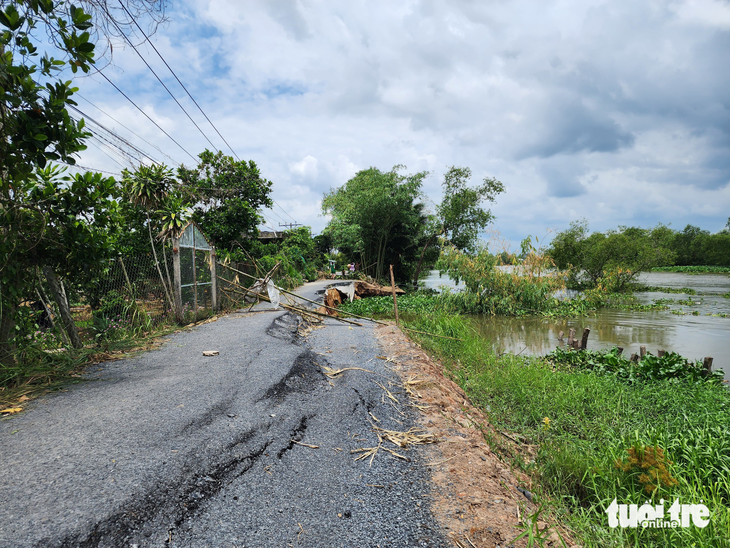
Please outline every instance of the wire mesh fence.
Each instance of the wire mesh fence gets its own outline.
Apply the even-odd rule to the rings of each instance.
[[[251,286],[253,282],[252,277],[258,276],[256,268],[253,264],[245,263],[218,263],[217,265],[219,300],[220,305],[226,310],[231,310],[250,305],[245,298],[247,294],[242,288],[247,288]]]
[[[172,279],[172,264],[170,250],[160,245],[157,250],[157,260],[153,253],[141,254],[116,258],[107,262],[88,274],[88,279],[77,281],[78,291],[69,296],[71,303],[77,305],[72,308],[77,327],[83,339],[101,338],[108,339],[121,338],[141,332],[148,331],[163,323],[174,321],[171,297]]]
[[[224,264],[217,261],[211,269],[215,256],[212,249],[180,248],[179,292],[181,303],[181,313],[176,315],[175,298],[174,249],[169,241],[166,246],[158,242],[154,250],[108,260],[90,269],[59,278],[62,296],[69,306],[70,312],[81,342],[85,345],[132,338],[149,333],[165,324],[189,323],[207,318],[220,311],[232,310],[247,306],[244,287],[249,287],[253,280],[245,275],[257,276],[255,265],[246,263]],[[10,343],[22,348],[31,342],[47,350],[68,346],[71,342],[58,303],[58,296],[48,283],[41,269],[37,269],[30,285],[29,296],[21,305],[19,338]]]

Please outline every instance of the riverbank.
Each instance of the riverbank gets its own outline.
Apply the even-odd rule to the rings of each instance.
[[[408,327],[463,340],[412,335],[424,349],[443,362],[446,375],[454,380],[497,430],[512,432],[523,447],[535,449],[535,460],[527,460],[519,452],[511,458],[511,465],[534,480],[537,504],[563,523],[583,546],[730,546],[730,512],[727,508],[730,490],[730,395],[723,385],[682,381],[665,381],[628,384],[615,377],[565,368],[557,369],[545,360],[507,354],[500,357],[493,352],[490,341],[480,337],[473,324],[465,317],[430,314],[408,323]],[[661,498],[671,502],[678,498],[682,504],[706,504],[712,515],[705,528],[693,526],[670,529],[610,528],[605,511],[615,498],[619,504],[658,504]]]
[[[524,470],[511,466],[514,459],[525,461],[535,458],[534,451],[515,440],[510,433],[495,429],[484,412],[471,403],[462,388],[452,380],[444,376],[444,367],[394,325],[378,327],[376,334],[407,391],[407,396],[419,412],[419,421],[422,427],[442,441],[431,446],[428,465],[431,472],[432,496],[432,513],[449,539],[457,546],[526,546],[525,540],[515,542],[526,530],[534,530],[543,538],[558,541],[560,535],[571,546],[569,531],[555,523],[533,518],[538,508],[532,503],[532,480]]]

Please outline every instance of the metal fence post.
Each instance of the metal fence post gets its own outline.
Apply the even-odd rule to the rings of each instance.
[[[173,255],[173,266],[174,288],[174,312],[176,319],[179,323],[183,323],[182,310],[181,287],[181,268],[180,264],[179,237],[172,237]]]
[[[211,293],[212,309],[215,314],[218,310],[217,286],[216,269],[216,263],[217,259],[214,246],[213,248],[212,246],[210,254],[210,261],[211,283],[212,281],[211,289]]]

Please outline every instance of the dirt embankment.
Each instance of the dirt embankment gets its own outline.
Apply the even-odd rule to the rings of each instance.
[[[421,412],[421,425],[443,442],[432,446],[431,463],[435,517],[457,547],[507,547],[525,530],[529,521],[527,517],[537,509],[528,499],[531,495],[531,480],[527,475],[510,467],[509,462],[518,452],[526,462],[532,458],[531,448],[518,445],[490,425],[487,416],[471,404],[461,388],[443,375],[441,366],[394,326],[382,326],[375,331],[398,372]],[[552,537],[545,546],[561,546],[557,536],[547,530],[543,535]],[[537,522],[536,528],[543,531],[548,524]],[[514,546],[525,546],[526,542],[522,538]],[[492,447],[485,440],[485,435],[493,440]]]

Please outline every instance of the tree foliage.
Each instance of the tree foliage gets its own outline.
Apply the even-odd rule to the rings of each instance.
[[[621,227],[617,230],[589,233],[588,223],[583,220],[573,222],[567,230],[557,233],[552,242],[548,253],[558,268],[569,271],[570,285],[576,287],[583,286],[594,287],[604,280],[611,280],[610,290],[621,291],[642,272],[649,270],[654,267],[673,264],[675,255],[666,245],[666,227],[660,226],[652,230],[633,227]]]
[[[469,183],[472,173],[468,167],[460,167],[452,166],[445,175],[442,185],[444,195],[442,201],[437,207],[437,214],[441,230],[447,241],[457,249],[472,252],[477,252],[478,234],[495,219],[490,210],[484,208],[480,205],[485,201],[494,202],[498,194],[504,192],[504,187],[502,183],[494,178],[485,178],[481,184],[475,187],[470,187]]]
[[[272,183],[262,177],[258,167],[253,161],[238,161],[219,152],[215,153],[206,150],[199,155],[200,163],[193,169],[182,166],[178,169],[178,177],[184,189],[184,195],[193,210],[193,218],[214,243],[219,250],[226,251],[244,245],[246,237],[255,238],[258,233],[257,227],[261,220],[258,209],[274,205],[270,196]]]
[[[426,219],[420,199],[422,182],[428,173],[422,172],[406,175],[399,173],[405,166],[396,165],[391,171],[383,172],[373,167],[359,172],[344,185],[325,194],[322,205],[323,214],[333,216],[325,231],[330,235],[335,246],[353,260],[360,262],[363,270],[377,278],[384,278],[389,264],[394,264],[400,278],[406,278],[413,268]]]
[[[478,248],[478,234],[492,222],[494,218],[490,210],[482,208],[483,201],[494,202],[498,194],[504,192],[504,185],[494,178],[485,178],[481,184],[475,187],[468,186],[472,173],[469,168],[452,166],[446,173],[442,184],[443,192],[443,199],[437,207],[437,214],[431,221],[431,225],[428,231],[429,235],[424,244],[420,259],[413,277],[414,286],[417,286],[424,259],[432,245],[435,253],[431,253],[434,259],[438,257],[437,237],[441,236],[451,246],[459,250],[476,253]]]

